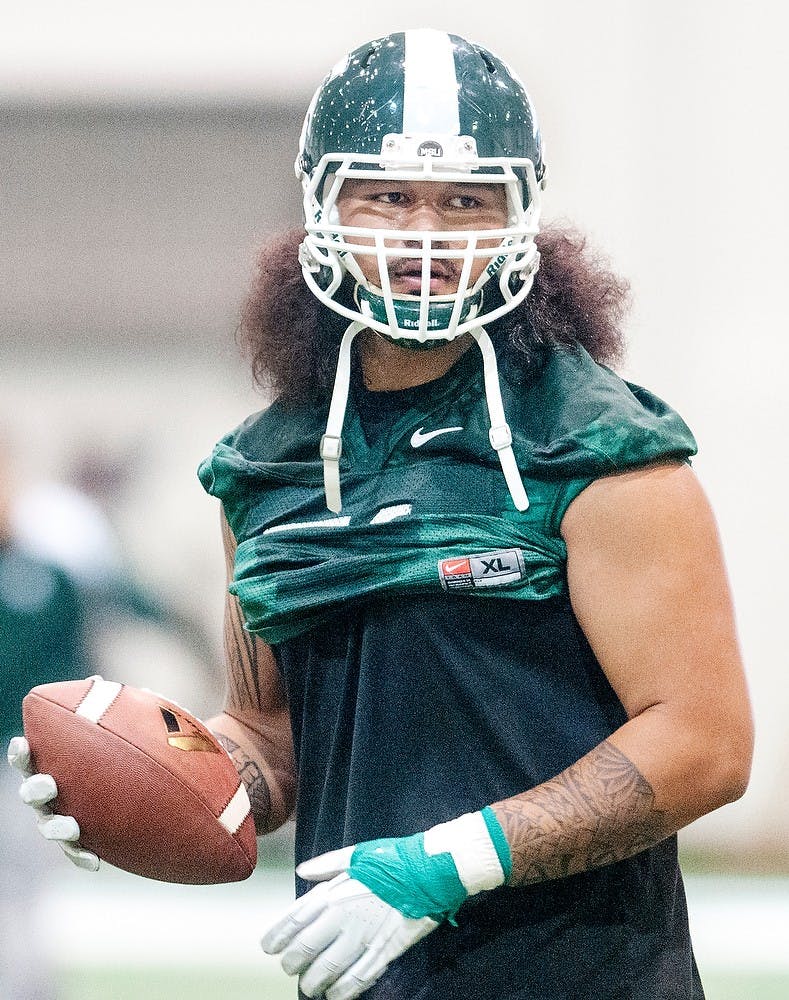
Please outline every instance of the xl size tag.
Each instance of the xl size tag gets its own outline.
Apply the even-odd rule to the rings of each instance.
[[[462,557],[443,559],[438,562],[438,572],[442,587],[446,591],[464,590],[505,585],[522,580],[525,570],[521,549],[514,548],[493,551]]]

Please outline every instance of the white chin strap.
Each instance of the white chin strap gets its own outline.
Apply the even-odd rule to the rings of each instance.
[[[323,462],[325,495],[328,509],[338,514],[342,508],[340,482],[339,461],[342,451],[342,430],[349,391],[351,367],[351,348],[354,338],[365,327],[365,323],[353,322],[347,328],[341,341],[334,385],[325,432],[320,442],[320,455]],[[494,347],[485,329],[480,326],[469,331],[482,353],[485,390],[490,423],[489,437],[491,445],[498,454],[503,473],[516,510],[525,511],[529,503],[512,448],[512,435],[504,413]]]
[[[512,448],[512,434],[505,417],[498,375],[497,362],[494,347],[484,327],[477,327],[468,332],[474,338],[482,354],[485,390],[490,423],[489,436],[491,445],[498,455],[505,479],[514,504],[517,510],[524,511],[528,508],[529,503]]]
[[[351,348],[353,340],[364,327],[364,323],[354,322],[347,327],[341,341],[333,391],[325,432],[321,439],[320,448],[320,455],[323,461],[325,494],[328,509],[336,513],[341,511],[341,502],[339,461],[342,451],[342,443],[341,436],[349,390],[351,366]]]

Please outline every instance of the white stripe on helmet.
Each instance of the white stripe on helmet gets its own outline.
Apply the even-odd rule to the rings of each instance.
[[[405,59],[403,113],[403,134],[408,135],[434,134],[447,135],[458,135],[460,131],[458,104],[458,87],[453,50],[450,37],[447,33],[431,29],[405,31]]]

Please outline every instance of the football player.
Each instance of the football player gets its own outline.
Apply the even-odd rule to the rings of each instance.
[[[742,795],[748,779],[752,739],[750,714],[715,521],[688,463],[696,444],[680,416],[648,391],[620,380],[605,363],[617,359],[623,287],[567,233],[539,230],[545,163],[535,112],[519,77],[493,53],[456,35],[423,29],[393,34],[361,46],[333,67],[309,106],[296,165],[304,192],[305,232],[267,248],[243,324],[255,371],[271,383],[275,401],[224,438],[199,470],[204,488],[221,500],[230,584],[226,610],[229,691],[224,712],[210,722],[245,778],[261,834],[280,825],[295,808],[298,900],[262,940],[307,996],[391,998],[679,998],[704,997],[692,952],[675,833],[688,822]]]

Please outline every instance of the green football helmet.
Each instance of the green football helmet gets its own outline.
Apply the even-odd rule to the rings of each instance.
[[[359,47],[335,66],[314,94],[303,127],[295,171],[303,186],[306,236],[299,256],[307,285],[325,305],[349,319],[413,346],[449,340],[495,319],[517,306],[529,292],[539,258],[534,242],[539,227],[540,192],[545,176],[541,137],[529,97],[515,73],[496,56],[456,35],[425,29],[392,34]],[[508,224],[501,230],[474,230],[455,233],[352,228],[339,224],[335,201],[346,178],[369,178],[372,171],[397,181],[425,180],[501,184],[506,189]],[[453,295],[429,295],[429,280],[423,280],[421,295],[396,295],[389,286],[388,264],[404,257],[417,259],[428,277],[433,259],[461,259],[459,287]],[[357,260],[361,254],[376,255],[382,288],[375,287],[364,275]],[[487,261],[478,279],[469,287],[469,277],[475,258]],[[352,280],[353,296],[338,294],[349,275]],[[486,286],[496,278],[499,295],[486,293]]]
[[[299,252],[305,282],[320,301],[350,322],[340,343],[334,388],[321,448],[327,505],[335,513],[342,509],[339,467],[342,429],[349,391],[352,340],[362,329],[371,329],[409,347],[430,347],[468,333],[477,343],[483,360],[491,446],[497,452],[516,510],[524,511],[529,505],[512,447],[512,436],[503,410],[494,347],[484,327],[516,307],[529,293],[540,258],[534,241],[539,229],[540,195],[545,176],[541,138],[529,97],[515,74],[498,57],[458,36],[428,28],[392,34],[361,46],[338,63],[317,90],[307,112],[295,167],[304,191],[305,237]],[[426,231],[356,227],[340,224],[337,197],[346,179],[381,179],[503,185],[508,215],[503,228]],[[421,292],[411,295],[393,293],[388,268],[404,258],[420,262]],[[457,289],[451,294],[430,295],[430,276],[441,260],[460,261]],[[373,285],[358,262],[363,254],[374,257],[381,288]]]

